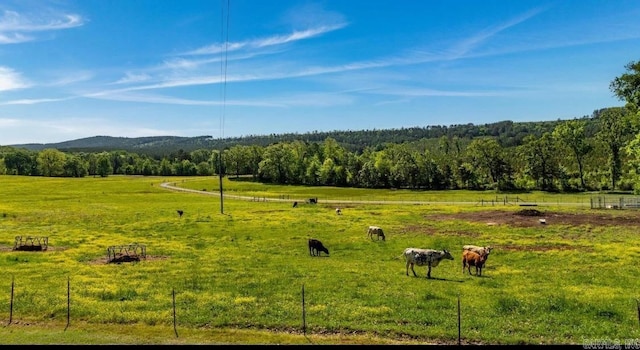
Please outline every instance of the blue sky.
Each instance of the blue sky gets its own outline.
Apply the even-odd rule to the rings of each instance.
[[[0,145],[59,142],[101,135],[122,137],[210,135],[214,138],[340,130],[368,130],[437,125],[480,124],[511,120],[515,122],[581,118],[600,108],[625,105],[610,92],[609,82],[625,72],[624,65],[640,59],[640,0],[565,0],[561,1],[499,0],[327,0],[321,1],[261,0],[1,0],[0,5]]]

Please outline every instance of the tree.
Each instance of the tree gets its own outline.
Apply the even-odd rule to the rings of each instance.
[[[635,175],[634,184],[634,194],[640,194],[640,134],[636,134],[635,138],[629,142],[625,149],[630,158],[629,163],[633,171],[633,175]]]
[[[475,138],[469,145],[466,150],[466,155],[469,159],[469,163],[475,168],[479,169],[481,174],[488,175],[491,182],[499,188],[509,186],[512,170],[502,146],[493,138],[481,137],[483,138]]]
[[[88,163],[80,157],[76,155],[67,155],[66,160],[64,166],[64,175],[70,177],[85,177],[88,173]]]
[[[310,185],[320,185],[320,171],[322,164],[319,159],[319,155],[314,155],[308,163],[305,173],[304,183]]]
[[[276,143],[267,147],[263,155],[263,159],[260,163],[259,168],[260,178],[268,179],[279,184],[286,184],[290,182],[291,178],[291,170],[290,166],[293,160],[293,157],[290,145],[283,143]]]
[[[213,172],[208,162],[204,161],[203,161],[196,165],[197,173],[198,176],[209,176],[213,174]]]
[[[343,164],[344,155],[345,151],[338,143],[334,138],[329,137],[324,140],[322,147],[322,156],[321,161],[324,162],[328,158],[332,159],[335,164],[339,165]]]
[[[636,107],[640,107],[640,60],[635,62],[631,62],[625,65],[626,73],[624,73],[620,76],[615,78],[610,84],[610,88],[618,98],[632,104]]]
[[[197,149],[199,150],[192,151],[190,154],[191,161],[195,164],[199,164],[203,162],[208,162],[211,156],[211,151],[206,149]]]
[[[176,161],[173,165],[173,169],[174,168],[173,174],[180,176],[193,176],[197,174],[197,170],[196,165],[191,162],[191,161],[187,159],[184,159],[180,161]]]
[[[57,176],[63,176],[66,157],[64,153],[56,149],[43,149],[38,155],[36,160],[38,165],[39,172],[44,176],[50,177]]]
[[[594,147],[587,141],[585,130],[586,121],[574,119],[561,124],[557,125],[553,132],[553,136],[560,141],[560,145],[563,145],[571,150],[577,163],[581,186],[581,190],[586,188],[584,177],[584,159]]]
[[[245,146],[241,146],[237,145],[230,148],[225,154],[225,161],[228,165],[227,167],[230,173],[235,173],[236,177],[238,177],[242,174],[244,174],[244,169],[248,167],[247,163],[249,157],[247,148]]]
[[[292,178],[293,183],[299,184],[304,183],[306,178],[308,165],[311,161],[312,157],[314,156],[309,148],[307,143],[299,140],[296,140],[291,143],[292,162],[291,166]]]
[[[111,174],[113,174],[113,169],[111,160],[111,156],[108,152],[104,152],[99,154],[97,158],[96,169],[96,174],[100,176],[101,177],[106,177]]]
[[[534,179],[541,189],[546,191],[555,190],[554,181],[561,173],[554,140],[549,132],[545,132],[540,138],[530,135],[524,139],[525,143],[519,147],[518,154],[526,161],[526,172]]]
[[[251,172],[253,179],[257,178],[259,174],[259,165],[262,160],[262,156],[265,148],[255,145],[250,146],[244,146],[248,148],[248,162]]]
[[[597,133],[597,137],[607,148],[609,155],[609,163],[611,187],[612,191],[616,189],[617,182],[621,175],[622,164],[621,159],[621,150],[626,144],[630,137],[634,132],[631,120],[627,109],[619,107],[612,107],[604,110],[598,117],[599,125],[599,129]]]
[[[167,158],[163,158],[160,163],[160,165],[159,172],[161,176],[169,176],[173,175],[173,170],[171,164]]]
[[[330,157],[325,159],[320,168],[318,172],[318,177],[321,185],[335,185],[335,168],[336,166],[334,162],[333,158]]]
[[[29,151],[22,149],[16,149],[13,151],[8,151],[4,156],[4,161],[6,169],[6,174],[19,175],[31,175],[31,169],[37,166],[36,155],[34,152]]]
[[[150,159],[146,159],[142,162],[141,167],[141,174],[145,176],[149,176],[153,175],[157,172],[156,167]]]

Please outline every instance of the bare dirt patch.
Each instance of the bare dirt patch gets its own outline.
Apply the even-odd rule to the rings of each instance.
[[[543,228],[550,225],[591,226],[640,226],[640,217],[637,212],[625,212],[619,211],[612,213],[594,210],[592,213],[565,213],[546,211],[534,209],[525,209],[514,212],[499,210],[460,213],[454,214],[430,215],[424,217],[430,220],[464,220],[474,222],[486,223],[488,225],[505,225],[515,227],[538,227]]]

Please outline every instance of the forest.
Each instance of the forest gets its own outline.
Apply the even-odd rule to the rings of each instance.
[[[479,126],[469,125],[419,127],[395,130],[339,131],[320,133],[272,135],[216,140],[209,137],[191,138],[178,138],[180,148],[127,146],[120,149],[109,149],[107,145],[48,148],[9,146],[0,146],[0,174],[57,177],[73,177],[121,175],[164,176],[193,176],[222,175],[232,177],[248,176],[256,181],[280,184],[371,188],[397,188],[421,190],[453,190],[457,189],[519,191],[537,190],[570,192],[575,191],[640,191],[640,61],[627,63],[625,73],[611,81],[609,88],[626,105],[595,110],[592,115],[565,121],[516,123],[509,121]]]

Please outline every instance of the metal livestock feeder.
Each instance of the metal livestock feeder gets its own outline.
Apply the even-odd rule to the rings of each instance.
[[[48,248],[48,237],[27,236],[27,237],[20,236],[16,236],[14,245],[13,250],[20,251],[46,251]]]
[[[140,261],[140,259],[146,259],[146,246],[139,244],[131,244],[127,245],[113,246],[108,247],[107,252],[107,263],[118,263],[127,262]]]

